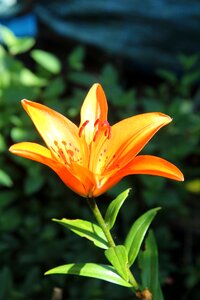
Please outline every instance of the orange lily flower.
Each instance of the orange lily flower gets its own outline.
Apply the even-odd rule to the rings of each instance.
[[[172,120],[169,116],[156,112],[141,114],[123,120],[110,127],[107,118],[107,114],[108,110],[107,101],[103,90],[100,84],[94,84],[89,91],[82,106],[80,116],[81,114],[80,126],[78,127],[67,118],[55,111],[41,104],[22,99],[22,105],[32,120],[45,143],[47,147],[35,143],[27,142],[18,143],[10,147],[10,151],[15,154],[45,164],[55,171],[64,183],[71,189],[78,194],[85,197],[96,197],[105,192],[116,184],[124,177],[131,174],[145,174],[161,176],[180,181],[183,181],[183,175],[177,167],[165,160],[158,157],[147,155],[137,155],[157,131]]]

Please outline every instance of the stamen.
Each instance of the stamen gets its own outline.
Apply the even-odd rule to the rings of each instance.
[[[97,136],[99,132],[99,130],[97,130],[94,135],[93,140],[93,142],[95,142],[97,138]]]
[[[98,126],[95,133],[94,132],[93,142],[95,142],[100,131],[102,131],[100,132],[104,131],[104,134],[109,140],[111,136],[111,127],[109,123],[107,122],[109,121],[104,121],[101,123],[100,124],[100,119],[97,119],[94,124],[94,127],[98,125]]]
[[[99,117],[98,120],[97,118],[94,124],[94,127],[96,127],[100,121]]]
[[[79,137],[81,137],[84,129],[89,122],[89,120],[86,120],[82,125],[79,130]]]

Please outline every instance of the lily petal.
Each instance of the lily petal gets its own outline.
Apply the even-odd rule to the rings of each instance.
[[[169,162],[161,158],[155,156],[145,155],[141,155],[135,157],[127,166],[122,169],[119,169],[117,172],[111,171],[110,174],[105,175],[102,178],[101,186],[95,189],[92,196],[96,197],[102,194],[117,184],[120,180],[126,176],[131,175],[138,174],[159,176],[168,178],[179,181],[184,181],[184,177],[182,173],[176,166]]]
[[[82,196],[85,196],[85,191],[84,187],[78,178],[77,178],[67,169],[65,165],[62,164],[53,158],[52,157],[50,150],[43,146],[35,143],[29,142],[22,142],[12,145],[9,149],[9,151],[16,155],[30,159],[39,162],[48,166],[59,176],[64,183],[66,185],[71,189],[78,194]]]
[[[59,113],[41,104],[24,99],[22,100],[22,104],[24,108],[32,120],[38,131],[42,137],[48,147],[50,148],[54,145],[55,141],[58,142],[66,141],[70,143],[75,147],[79,148],[78,141],[78,129],[76,125],[68,119]]]
[[[168,178],[179,181],[184,181],[184,177],[182,173],[176,166],[164,159],[155,156],[147,155],[140,155],[136,157],[135,157],[131,163],[125,168],[127,175],[134,174],[144,174],[160,176]]]
[[[116,164],[118,168],[122,168],[130,162],[143,148],[153,136],[159,129],[172,121],[170,117],[164,114],[157,112],[152,112],[138,115],[125,119],[119,122],[112,126],[111,137],[107,146],[109,150],[109,161],[107,167],[109,170],[114,169]]]
[[[22,142],[12,145],[9,149],[9,151],[19,156],[20,156],[39,162],[48,165],[52,162],[52,156],[50,150],[43,146],[35,143],[29,142]]]
[[[81,108],[81,116],[80,129],[85,123],[85,122],[89,121],[87,125],[84,129],[84,134],[88,145],[92,142],[94,135],[95,127],[95,123],[98,119],[101,122],[107,121],[107,117],[108,107],[106,97],[104,92],[100,84],[94,84],[89,91],[85,99]]]

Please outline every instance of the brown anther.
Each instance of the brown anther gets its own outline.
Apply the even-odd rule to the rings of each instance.
[[[89,122],[89,120],[86,120],[81,126],[79,130],[79,137],[81,137],[84,129]]]

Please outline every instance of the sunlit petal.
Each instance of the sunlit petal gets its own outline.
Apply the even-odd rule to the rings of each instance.
[[[136,156],[134,160],[125,168],[125,173],[126,171],[127,175],[132,174],[146,174],[160,176],[168,178],[179,181],[183,181],[184,177],[181,171],[174,165],[166,160],[163,159],[155,156],[147,155],[139,155],[141,156]]]
[[[75,192],[81,196],[85,196],[86,192],[84,186],[71,171],[67,169],[65,165],[62,164],[58,161],[52,158],[51,152],[45,147],[41,145],[35,143],[27,142],[23,142],[12,145],[9,150],[9,151],[16,155],[30,159],[39,162],[48,166],[56,172],[57,174],[65,184]]]
[[[68,119],[59,113],[51,109],[44,105],[24,99],[22,100],[22,104],[24,108],[29,115],[46,144],[49,148],[54,145],[54,141],[61,142],[63,141],[71,143],[74,147],[78,147],[78,129],[76,125]]]
[[[52,156],[50,150],[43,146],[35,143],[29,142],[23,142],[12,145],[9,149],[9,151],[19,156],[20,156],[39,162],[47,165],[52,164],[53,164]]]
[[[94,137],[95,125],[97,121],[103,122],[107,120],[107,116],[108,108],[106,97],[102,88],[100,84],[94,84],[89,91],[83,103],[81,110],[81,117],[80,128],[86,124],[85,122],[89,121],[85,127],[84,130],[84,135],[86,140],[88,144],[90,144]]]
[[[109,156],[109,162],[107,166],[108,170],[116,167],[118,168],[122,168],[138,154],[153,136],[159,129],[172,121],[170,117],[164,114],[156,112],[151,113],[147,113],[134,116],[123,120],[119,122],[112,126],[112,133],[111,138],[109,142],[110,146],[108,144]]]

